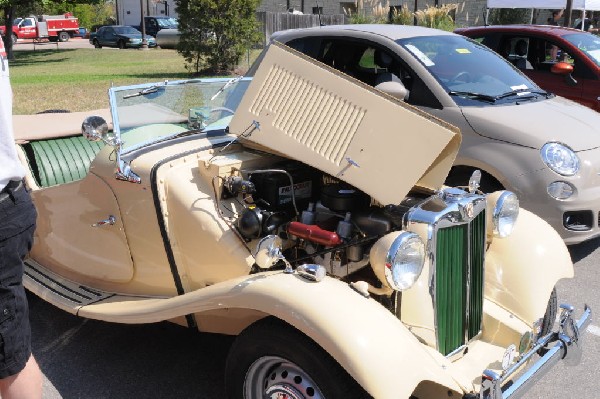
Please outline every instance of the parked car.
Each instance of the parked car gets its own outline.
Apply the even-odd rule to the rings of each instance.
[[[166,16],[144,16],[145,29],[145,33],[154,37],[156,37],[158,32],[164,29],[178,29],[179,24],[177,19],[172,17]],[[136,30],[142,31],[141,20],[138,26],[133,26]]]
[[[462,184],[477,168],[485,175],[483,189],[487,192],[502,189],[513,191],[519,196],[522,205],[548,221],[561,235],[567,244],[574,244],[600,235],[599,219],[600,203],[600,114],[545,91],[516,69],[507,61],[488,48],[463,36],[441,31],[418,27],[391,25],[340,25],[278,32],[271,39],[282,42],[303,53],[440,118],[460,128],[463,139],[460,151],[447,181],[449,185]],[[398,135],[404,130],[399,125]]]
[[[521,71],[545,90],[580,103],[595,110],[600,112],[600,38],[595,35],[575,29],[555,26],[531,25],[492,26],[457,29],[456,33],[472,38],[491,48],[516,64],[519,60],[523,60]],[[517,44],[521,44],[519,54],[517,54]]]
[[[26,263],[25,284],[28,289],[62,309],[82,317],[121,323],[142,323],[169,320],[198,330],[237,335],[227,359],[225,384],[229,397],[353,398],[358,397],[501,398],[501,388],[519,395],[562,358],[576,361],[592,311],[587,306],[578,321],[571,306],[562,305],[559,327],[552,329],[557,315],[556,282],[574,276],[570,254],[558,234],[540,218],[519,207],[516,195],[505,190],[486,195],[479,192],[480,176],[476,173],[464,182],[466,189],[442,187],[460,144],[460,132],[453,126],[281,45],[272,43],[262,57],[253,78],[164,81],[109,89],[112,131],[105,116],[88,116],[83,123],[84,137],[73,135],[73,115],[37,115],[15,119],[15,135],[39,217],[33,249]]]
[[[90,33],[89,40],[96,48],[109,47],[117,47],[121,49],[130,48],[140,48],[142,45],[142,33],[130,26],[110,25],[112,26],[102,26],[95,32]],[[145,36],[148,47],[156,47],[156,39],[150,36]]]
[[[177,29],[161,29],[156,35],[156,39],[157,45],[164,49],[175,49],[179,43],[180,37],[180,31]]]

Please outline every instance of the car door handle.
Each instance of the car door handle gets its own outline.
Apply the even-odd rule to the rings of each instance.
[[[107,224],[112,225],[114,225],[116,221],[116,220],[115,216],[111,215],[108,215],[110,216],[106,219],[93,224],[92,223],[92,227],[97,227],[102,226]]]

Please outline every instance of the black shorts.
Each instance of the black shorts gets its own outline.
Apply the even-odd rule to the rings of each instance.
[[[31,336],[28,307],[26,296],[22,281],[23,275],[23,260],[31,248],[37,215],[29,194],[23,186],[7,195],[5,190],[0,197],[0,378],[5,378],[21,371],[31,355]]]

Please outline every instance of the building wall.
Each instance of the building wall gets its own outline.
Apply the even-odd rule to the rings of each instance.
[[[327,15],[338,14],[343,14],[345,10],[355,12],[355,1],[347,0],[262,0],[257,11],[285,12],[291,9],[308,14],[316,13],[318,6],[322,13]],[[486,11],[486,0],[470,0],[454,1],[438,0],[438,4],[457,4],[458,6],[455,17],[456,27],[483,25]],[[138,25],[140,21],[140,0],[116,0],[117,17],[120,24],[131,25]],[[405,3],[412,12],[416,1],[419,10],[434,4],[436,0],[360,0],[366,12],[370,12],[372,8],[378,6],[386,8],[390,6],[399,6]],[[164,0],[160,3],[150,0],[143,0],[145,9],[145,15],[165,15],[165,8],[164,1],[166,1],[169,15],[177,18],[175,10],[175,0]],[[536,22],[544,25],[551,14],[550,10],[538,10]],[[573,20],[578,17],[577,12],[573,12]]]

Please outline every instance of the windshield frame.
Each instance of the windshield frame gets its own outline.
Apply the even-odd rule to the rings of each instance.
[[[213,99],[221,95],[226,95],[221,93],[225,90],[238,88],[237,84],[244,82],[246,88],[242,88],[242,96],[247,88],[247,86],[252,79],[243,77],[234,78],[230,77],[223,78],[212,78],[190,79],[149,83],[115,87],[111,87],[108,92],[110,109],[113,125],[113,133],[120,144],[120,153],[123,155],[131,153],[145,147],[174,138],[183,134],[189,134],[195,132],[209,132],[218,130],[221,131],[227,129],[221,126],[213,128],[209,127],[200,129],[185,128],[172,134],[160,135],[151,139],[142,141],[130,146],[124,145],[123,136],[124,132],[119,112],[124,106],[120,97],[125,95],[124,93],[131,92],[130,97],[143,97],[152,95],[159,91],[164,92],[170,88],[181,87],[185,85],[197,85],[206,86],[213,85],[214,93]],[[147,125],[143,124],[135,127],[142,127],[154,124],[150,121]],[[239,79],[233,83],[228,83],[235,79]],[[141,104],[153,104],[149,101]],[[227,89],[222,88],[228,84]]]

